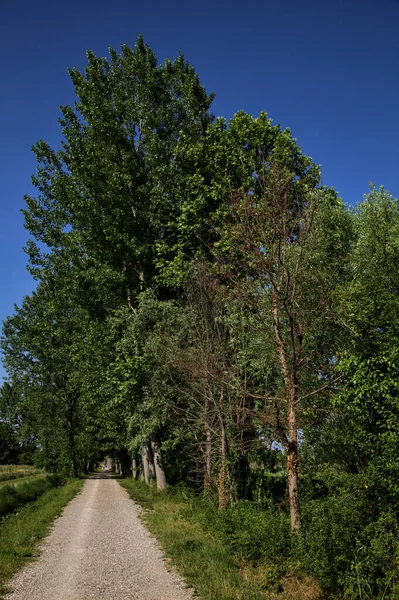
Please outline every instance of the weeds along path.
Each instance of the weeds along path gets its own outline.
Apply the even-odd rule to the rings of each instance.
[[[193,596],[177,576],[167,571],[162,560],[162,554],[138,518],[137,507],[115,480],[108,478],[94,478],[86,482],[81,493],[66,507],[62,516],[56,520],[51,534],[44,542],[39,560],[23,568],[11,581],[13,592],[4,597],[9,600],[188,600]]]

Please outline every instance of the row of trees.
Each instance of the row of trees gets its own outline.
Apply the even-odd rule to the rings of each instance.
[[[26,198],[25,223],[31,236],[26,249],[37,288],[3,324],[3,349],[10,387],[2,389],[1,424],[8,423],[18,435],[20,446],[34,452],[36,460],[48,470],[86,471],[100,455],[111,454],[126,470],[131,467],[163,490],[167,482],[183,481],[197,490],[217,490],[220,508],[240,498],[262,498],[262,474],[285,460],[291,527],[295,533],[301,528],[300,479],[324,467],[352,473],[366,473],[390,499],[397,491],[398,410],[397,385],[399,203],[383,189],[373,188],[356,210],[348,210],[334,191],[321,185],[319,168],[301,151],[290,132],[274,125],[263,112],[257,119],[240,111],[228,123],[210,113],[212,99],[182,56],[159,65],[151,49],[139,38],[134,49],[123,46],[120,54],[111,49],[109,61],[88,52],[88,65],[82,73],[75,69],[70,72],[77,99],[75,107],[61,107],[62,146],[57,152],[41,141],[35,146],[38,168],[33,180],[38,196]]]

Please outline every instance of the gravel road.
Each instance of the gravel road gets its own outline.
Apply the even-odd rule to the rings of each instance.
[[[188,600],[193,597],[182,580],[166,569],[162,559],[162,553],[139,519],[137,506],[130,500],[126,491],[120,487],[116,480],[104,478],[88,479],[80,495],[70,502],[59,519],[55,521],[53,530],[42,546],[40,559],[23,568],[11,581],[12,593],[6,596],[7,600]]]

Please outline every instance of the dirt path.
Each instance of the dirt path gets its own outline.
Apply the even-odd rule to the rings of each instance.
[[[43,544],[40,559],[22,569],[11,582],[13,593],[6,596],[7,600],[187,600],[193,597],[178,577],[167,571],[162,560],[162,554],[138,518],[136,506],[114,479],[88,479],[81,492],[66,508],[62,516],[55,522],[53,531]]]

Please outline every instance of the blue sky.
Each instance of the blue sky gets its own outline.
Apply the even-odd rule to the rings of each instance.
[[[356,203],[368,189],[368,183],[382,184],[399,197],[399,0],[336,0],[328,2],[313,0],[269,0],[246,2],[218,0],[193,3],[173,0],[138,2],[123,0],[112,3],[101,0],[70,0],[66,3],[43,0],[12,0],[2,3],[0,21],[1,92],[0,97],[0,286],[0,320],[4,319],[35,285],[26,270],[26,258],[22,250],[27,238],[20,209],[24,206],[23,195],[33,193],[29,177],[36,168],[30,147],[40,138],[55,146],[59,145],[58,105],[73,103],[73,92],[67,71],[68,65],[82,67],[85,63],[85,51],[89,48],[99,55],[106,55],[108,46],[133,45],[140,32],[161,61],[181,51],[194,66],[207,90],[217,92],[212,112],[228,117],[241,109],[256,115],[264,109],[275,122],[290,127],[303,150],[322,166],[324,184],[334,186],[348,204]]]

